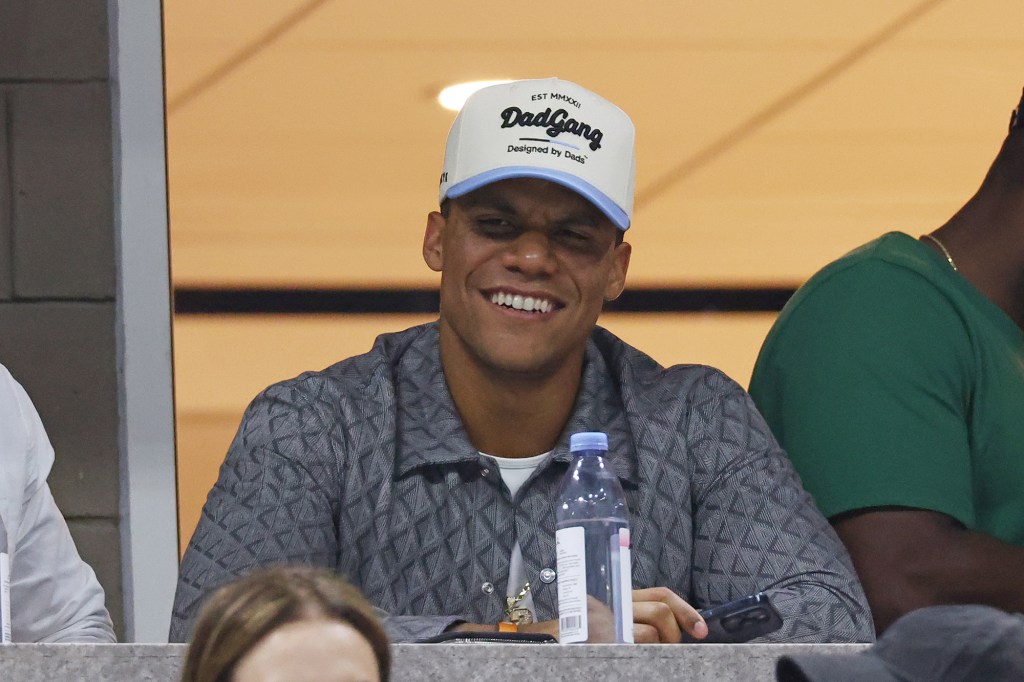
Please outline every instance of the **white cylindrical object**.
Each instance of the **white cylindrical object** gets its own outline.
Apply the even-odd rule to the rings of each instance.
[[[2,517],[0,517],[0,644],[7,644],[12,642],[10,595],[10,566],[8,540],[6,529]]]

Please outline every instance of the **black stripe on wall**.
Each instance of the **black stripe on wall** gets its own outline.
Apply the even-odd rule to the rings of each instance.
[[[352,289],[199,288],[191,287],[175,288],[174,303],[176,313],[184,315],[228,314],[421,313],[436,313],[438,309],[438,293],[436,289],[384,289],[374,290]],[[666,288],[628,289],[615,301],[606,306],[607,311],[637,313],[724,312],[779,312],[793,294],[796,287],[772,288]]]

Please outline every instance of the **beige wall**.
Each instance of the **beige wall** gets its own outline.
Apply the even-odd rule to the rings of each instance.
[[[629,277],[631,287],[794,287],[842,253],[890,229],[916,234],[935,228],[973,192],[1002,136],[1007,116],[1019,93],[1024,3],[990,0],[967,3],[875,0],[720,3],[695,0],[625,4],[612,0],[570,1],[559,6],[573,23],[535,21],[545,3],[466,2],[448,13],[416,0],[375,3],[175,0],[164,4],[172,257],[176,285],[194,287],[427,288],[438,282],[419,255],[425,213],[434,208],[444,140],[455,114],[436,105],[441,86],[483,78],[568,78],[606,96],[629,113],[637,127],[636,214],[628,238],[634,248]],[[367,349],[375,333],[412,323],[402,316],[302,317],[177,318],[176,347],[181,527],[187,538],[246,402],[267,384]],[[720,366],[744,385],[772,315],[623,315],[605,323],[662,362],[703,362]]]

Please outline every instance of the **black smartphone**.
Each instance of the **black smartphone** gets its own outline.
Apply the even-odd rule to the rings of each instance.
[[[730,602],[699,611],[708,626],[708,636],[701,640],[694,639],[685,633],[682,641],[693,643],[743,643],[778,630],[783,624],[782,618],[765,593],[758,593]]]

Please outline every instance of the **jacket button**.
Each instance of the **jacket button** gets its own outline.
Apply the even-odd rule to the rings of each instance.
[[[485,478],[489,475],[490,471],[488,468],[482,468],[480,474],[481,472],[481,476]]]
[[[491,595],[494,591],[494,585],[490,582],[484,582],[481,586],[481,590],[484,594]]]
[[[540,570],[540,578],[543,583],[550,584],[555,580],[557,575],[555,570],[551,568],[547,567]]]

